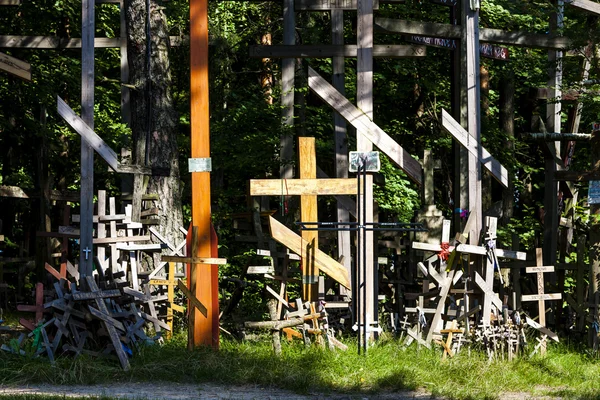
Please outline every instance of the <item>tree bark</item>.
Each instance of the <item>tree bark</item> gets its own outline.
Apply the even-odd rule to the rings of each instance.
[[[175,245],[182,239],[178,229],[183,223],[179,172],[176,117],[170,90],[171,84],[171,75],[169,59],[169,38],[165,14],[162,7],[153,0],[126,0],[125,4],[128,47],[128,58],[130,69],[130,82],[137,89],[131,91],[131,126],[133,137],[133,158],[137,164],[171,169],[168,176],[151,176],[147,185],[147,192],[159,194],[158,204],[160,221],[159,232]],[[134,185],[144,183],[142,177],[136,177]],[[150,49],[147,48],[149,35]]]

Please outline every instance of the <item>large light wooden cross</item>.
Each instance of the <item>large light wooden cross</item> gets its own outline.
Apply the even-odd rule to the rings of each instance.
[[[250,196],[284,196],[299,195],[301,199],[301,221],[306,222],[318,222],[317,201],[317,195],[352,195],[357,193],[357,184],[356,179],[335,178],[331,179],[317,179],[316,164],[315,139],[311,137],[299,137],[299,157],[300,179],[256,179],[250,181]],[[318,250],[318,231],[303,230],[301,234],[302,239],[301,254],[303,261],[303,298],[308,301],[316,301],[318,297],[319,260],[323,256],[317,256]],[[281,237],[272,236],[278,241],[287,246],[293,251],[298,251],[290,247],[291,243],[284,243]],[[272,229],[272,234],[278,232]],[[289,233],[283,236],[289,237]]]

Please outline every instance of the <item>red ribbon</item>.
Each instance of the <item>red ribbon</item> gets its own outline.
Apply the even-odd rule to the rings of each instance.
[[[449,242],[442,242],[441,245],[441,250],[438,254],[439,258],[443,261],[447,261],[450,255],[449,248],[450,247]]]

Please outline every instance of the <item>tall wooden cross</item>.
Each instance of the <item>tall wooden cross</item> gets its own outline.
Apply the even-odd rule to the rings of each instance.
[[[300,179],[280,179],[250,180],[250,196],[280,196],[301,195],[301,218],[303,222],[318,222],[317,201],[317,195],[347,195],[356,194],[357,188],[357,183],[355,179],[316,179],[316,162],[315,139],[310,137],[299,137],[299,157]],[[319,270],[316,255],[318,248],[318,231],[303,230],[301,234],[304,243],[301,250],[301,254],[303,261],[303,298],[307,301],[318,301],[318,282]]]

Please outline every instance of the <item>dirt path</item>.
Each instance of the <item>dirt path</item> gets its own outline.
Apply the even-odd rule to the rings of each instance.
[[[125,399],[150,400],[166,399],[173,400],[189,400],[193,399],[210,400],[233,399],[248,400],[310,400],[321,399],[344,400],[355,400],[395,399],[399,400],[418,399],[433,399],[430,395],[424,392],[414,391],[406,391],[373,395],[367,394],[339,394],[335,393],[300,395],[293,392],[274,388],[265,388],[254,386],[243,386],[233,387],[210,384],[199,384],[147,383],[132,383],[124,384],[120,383],[115,385],[69,386],[39,385],[32,385],[24,387],[18,387],[0,386],[0,398],[4,395],[13,394],[30,395],[34,394],[55,395],[67,397],[99,397],[104,396],[112,398]]]

